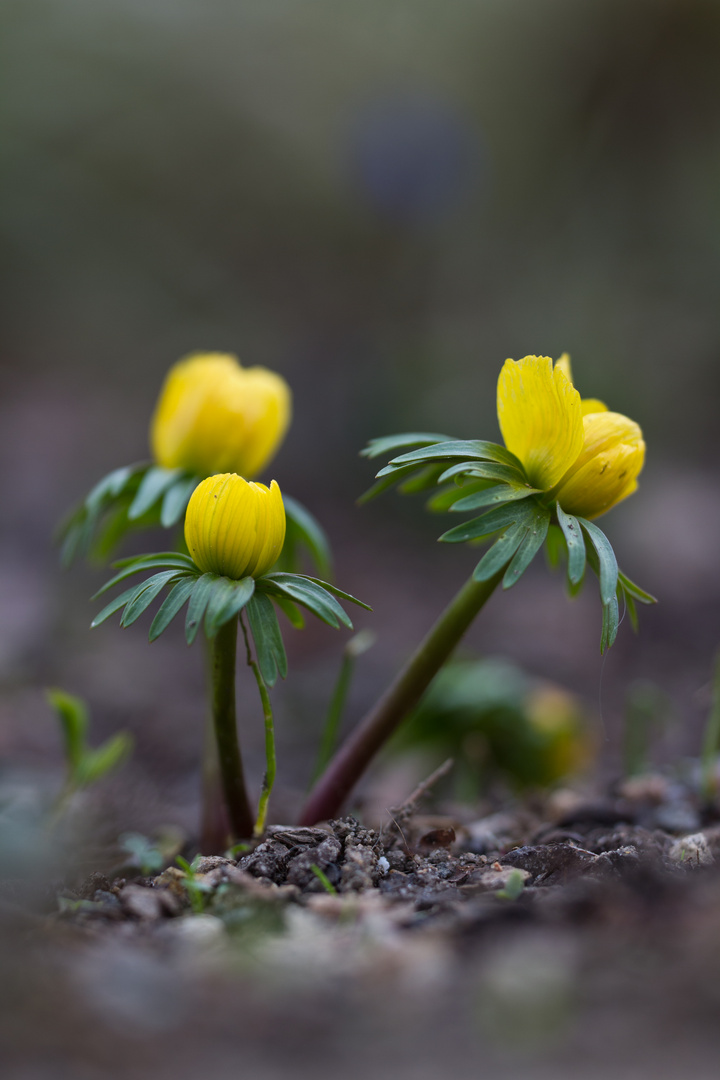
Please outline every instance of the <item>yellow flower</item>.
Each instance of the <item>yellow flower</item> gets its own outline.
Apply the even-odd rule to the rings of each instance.
[[[286,432],[291,417],[291,397],[289,388],[282,377],[262,367],[243,368],[233,355],[219,353],[197,353],[182,359],[169,370],[151,423],[150,438],[154,459],[165,468],[181,467],[203,475],[231,471],[250,477],[256,475],[273,457]]]
[[[644,464],[645,446],[640,427],[627,417],[610,411],[597,399],[582,399],[572,383],[569,357],[565,353],[554,366],[550,357],[527,356],[519,361],[506,360],[498,381],[497,409],[501,431],[507,448],[519,458],[532,485],[559,502],[566,513],[591,518],[598,517],[637,489],[637,478]]]
[[[286,521],[283,500],[278,484],[273,480],[269,488],[264,484],[249,482],[233,472],[208,477],[198,485],[190,499],[185,517],[185,539],[191,556],[200,570],[221,575],[236,580],[249,576],[257,578],[269,571],[280,555],[285,537]]]

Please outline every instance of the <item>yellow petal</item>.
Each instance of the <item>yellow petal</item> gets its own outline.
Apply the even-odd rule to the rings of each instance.
[[[267,572],[280,556],[285,536],[285,511],[279,486],[274,480],[270,487],[246,481],[236,474],[222,474],[209,477],[198,485],[189,502],[185,522],[185,539],[192,558],[203,572],[215,573],[237,580],[248,575],[258,577]]]
[[[589,414],[584,419],[584,445],[581,453],[558,485],[555,493],[558,501],[565,512],[588,518],[595,518],[637,490],[637,478],[644,464],[645,446],[639,425],[621,414],[606,411]]]
[[[288,386],[279,375],[260,367],[243,369],[234,356],[226,354],[211,353],[192,355],[177,363],[168,373],[151,424],[151,443],[155,461],[168,468],[182,467],[204,474],[233,471],[246,476],[253,476],[268,463],[282,441],[290,421],[291,398]]]
[[[573,385],[573,381],[570,355],[565,351],[555,363],[555,368],[561,370],[569,382]]]
[[[506,447],[520,459],[532,485],[542,490],[552,488],[568,470],[583,447],[583,426],[580,398],[561,366],[553,367],[551,358],[528,356],[519,361],[507,360],[503,366],[498,382],[497,405],[499,423]]]
[[[590,399],[582,399],[581,402],[582,413],[583,417],[593,413],[608,411],[607,405],[598,399],[588,398]]]

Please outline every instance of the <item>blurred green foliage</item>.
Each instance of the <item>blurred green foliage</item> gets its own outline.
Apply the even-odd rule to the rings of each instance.
[[[433,760],[453,757],[455,765],[453,772],[456,797],[469,800],[476,798],[486,784],[500,775],[516,789],[549,787],[573,774],[587,764],[592,753],[592,739],[588,722],[577,699],[561,687],[534,680],[513,664],[499,660],[461,660],[448,663],[437,676],[419,705],[392,744],[394,751],[420,750],[432,755]]]

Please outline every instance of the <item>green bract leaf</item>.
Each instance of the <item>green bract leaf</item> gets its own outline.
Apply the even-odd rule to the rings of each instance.
[[[469,476],[523,485],[529,487],[526,477],[522,471],[512,466],[491,462],[467,461],[469,462],[460,462],[444,470],[438,478],[438,483],[442,483],[450,479],[465,476]]]
[[[295,499],[285,495],[283,499],[288,524],[292,540],[296,540],[305,546],[309,552],[317,568],[321,573],[330,574],[332,566],[332,555],[328,539],[322,527],[312,514],[301,504]]]
[[[537,490],[525,485],[520,486],[507,484],[500,484],[471,495],[459,498],[449,509],[453,512],[465,512],[485,507],[490,507],[527,498],[534,494],[538,493]]]
[[[84,505],[89,513],[97,512],[101,509],[102,505],[108,498],[116,498],[122,493],[131,481],[143,475],[149,466],[147,462],[116,469],[109,473],[92,488],[85,500]]]
[[[495,486],[492,480],[475,480],[459,484],[454,482],[441,489],[428,500],[426,507],[434,513],[446,512],[460,499]]]
[[[449,441],[448,436],[432,433],[406,433],[377,438],[370,440],[367,446],[360,452],[361,456],[371,459],[389,454],[396,450],[411,446],[426,446],[431,444]]]
[[[480,440],[452,440],[416,450],[393,459],[386,468],[378,473],[378,477],[385,475],[387,471],[412,463],[417,463],[451,459],[492,461],[512,466],[523,474],[522,466],[518,459],[505,448],[497,444]]]
[[[128,519],[132,521],[138,519],[152,507],[166,491],[184,472],[180,468],[168,469],[157,466],[153,466],[147,470],[141,481],[134,498],[127,512]]]
[[[205,632],[208,638],[214,638],[221,626],[237,616],[242,609],[250,600],[255,590],[255,581],[251,576],[236,581],[220,576],[212,585],[205,616]]]
[[[554,570],[559,566],[561,559],[567,554],[567,548],[562,531],[558,525],[551,524],[546,538],[545,551],[549,566]]]
[[[401,483],[404,478],[411,476],[417,472],[422,466],[418,464],[414,464],[395,470],[387,475],[380,479],[361,495],[357,500],[358,505],[362,505],[370,501],[397,484]]]
[[[195,639],[210,599],[211,592],[213,585],[218,579],[218,575],[207,573],[197,579],[195,586],[190,597],[185,626],[186,640],[189,646]]]
[[[550,522],[550,512],[547,508],[536,505],[534,519],[526,528],[526,535],[522,540],[507,570],[503,580],[503,588],[507,589],[513,586],[517,582],[528,567],[543,544],[547,535]]]
[[[150,642],[156,640],[170,624],[188,600],[194,589],[198,578],[189,576],[177,582],[161,605],[150,627],[149,636]]]
[[[480,582],[489,580],[506,566],[527,534],[527,528],[523,523],[511,527],[499,537],[479,562],[473,573],[473,578]]]
[[[572,585],[578,585],[582,580],[585,571],[586,557],[585,541],[577,517],[566,514],[558,503],[556,507],[558,522],[565,538],[568,551],[568,579]]]
[[[297,629],[303,629],[305,625],[305,619],[302,613],[296,605],[285,596],[278,594],[274,594],[274,601],[287,617],[293,627]]]
[[[143,590],[144,582],[139,585],[135,585],[118,596],[104,608],[100,612],[91,623],[91,628],[95,628],[108,618],[126,605],[138,592]]]
[[[120,582],[137,573],[152,569],[171,569],[189,572],[197,574],[198,570],[193,561],[187,556],[176,553],[166,553],[155,556],[145,556],[130,560],[122,560],[118,565],[123,567],[118,574],[102,586],[96,593],[93,598],[94,599],[101,595]]]
[[[406,480],[402,481],[399,486],[399,490],[404,494],[413,494],[425,491],[436,487],[438,478],[443,467],[435,465],[426,467],[414,468],[414,475]]]
[[[285,678],[287,671],[287,660],[281,633],[273,605],[268,596],[256,591],[247,606],[248,619],[255,644],[258,662],[263,679],[268,686],[274,686],[278,674]]]
[[[315,577],[307,576],[307,580],[310,580],[335,596],[361,607],[368,611],[373,611],[372,607],[361,601],[352,595],[338,588],[332,584]]]
[[[614,644],[617,634],[619,623],[619,614],[617,597],[613,596],[608,604],[604,604],[602,609],[603,615],[601,642],[601,655]]]
[[[443,542],[462,542],[481,539],[501,530],[512,524],[517,523],[529,524],[532,520],[536,503],[532,500],[523,500],[498,507],[481,516],[467,521],[443,534],[439,539]]]
[[[133,597],[127,605],[121,619],[121,626],[127,627],[137,620],[159,594],[165,586],[174,581],[180,576],[188,576],[181,571],[170,570],[154,575],[146,581],[140,589],[135,591]]]
[[[175,551],[166,551],[168,552],[146,553],[116,560],[112,563],[113,569],[121,569],[136,566],[140,567],[147,566],[150,562],[163,561],[170,563],[180,563],[188,569],[197,571],[197,567],[190,556],[181,552]]]
[[[631,594],[624,591],[623,590],[622,595],[631,623],[634,632],[637,633],[639,629],[639,621],[635,601]]]
[[[184,474],[183,477],[170,486],[164,494],[161,511],[160,519],[162,527],[169,528],[175,525],[184,513],[190,498],[194,490],[200,482],[201,478],[195,475],[188,476]]]
[[[265,575],[258,582],[258,587],[264,591],[273,593],[278,591],[293,601],[306,607],[322,620],[334,628],[338,628],[341,623],[352,630],[352,622],[334,596],[323,586],[319,585],[311,579],[298,575],[278,573]]]
[[[609,605],[614,600],[618,581],[618,570],[617,561],[612,547],[606,536],[599,528],[583,518],[578,518],[579,523],[589,538],[598,558],[599,564],[599,577],[601,598],[603,605]]]
[[[652,604],[657,603],[657,599],[652,595],[642,589],[633,582],[632,582],[624,573],[618,572],[618,579],[626,595],[643,604]]]

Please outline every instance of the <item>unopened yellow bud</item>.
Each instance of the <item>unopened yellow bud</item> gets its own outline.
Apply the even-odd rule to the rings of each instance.
[[[639,425],[621,414],[605,411],[590,414],[583,417],[584,435],[583,449],[575,462],[563,477],[555,491],[556,498],[563,510],[567,513],[587,518],[594,518],[604,513],[636,490],[638,476],[644,464],[645,446]]]
[[[291,413],[291,397],[289,387],[282,377],[262,367],[243,368],[233,355],[219,353],[191,354],[173,366],[167,376],[151,423],[150,438],[153,454],[158,464],[167,468],[181,467],[203,475],[229,471],[251,477],[257,474],[275,454],[289,425]]]
[[[285,511],[279,485],[273,480],[269,488],[264,484],[249,482],[234,473],[209,476],[197,486],[189,502],[185,520],[185,538],[190,554],[200,570],[238,580],[246,576],[259,577],[269,571],[280,555],[284,542],[286,526]]]

